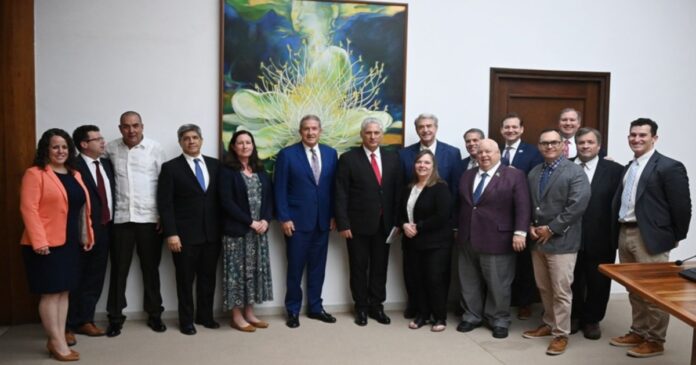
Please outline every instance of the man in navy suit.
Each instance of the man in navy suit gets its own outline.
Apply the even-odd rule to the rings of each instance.
[[[536,147],[521,140],[521,137],[524,132],[524,123],[521,117],[515,113],[509,113],[502,119],[500,131],[504,139],[504,143],[500,147],[502,155],[502,164],[512,166],[528,174],[531,169],[543,162],[543,158],[539,151]],[[533,272],[532,261],[529,246],[517,254],[516,274],[512,287],[512,303],[518,307],[518,319],[528,319],[531,315],[531,304],[538,301],[538,291],[536,287]]]
[[[406,184],[410,183],[413,177],[413,170],[416,155],[423,149],[428,149],[434,154],[437,163],[439,176],[448,184],[452,196],[456,197],[457,192],[456,188],[460,174],[461,154],[459,149],[444,142],[437,140],[436,136],[438,128],[438,119],[434,114],[423,113],[417,117],[414,123],[416,131],[419,137],[419,142],[413,144],[400,150],[399,157],[403,174],[403,182]],[[416,305],[409,298],[407,302],[407,307],[404,313],[405,318],[411,318],[415,317],[415,309]],[[403,266],[404,270],[404,279],[407,283],[410,280],[409,273],[416,271],[407,269],[411,264],[404,258]],[[453,208],[456,204],[456,199],[453,199]],[[452,222],[453,230],[457,222]]]
[[[291,328],[299,327],[299,315],[303,297],[300,281],[307,266],[308,317],[327,323],[333,323],[337,320],[323,309],[321,296],[325,273],[329,234],[335,225],[333,215],[334,178],[337,164],[337,153],[333,148],[319,143],[321,132],[321,121],[316,115],[307,115],[301,119],[299,130],[301,142],[282,149],[278,154],[275,166],[274,182],[276,213],[286,239],[288,259],[285,304],[287,315],[286,325]]]
[[[604,263],[614,263],[616,258],[617,236],[607,233],[612,231],[611,206],[613,197],[619,185],[623,169],[618,163],[599,157],[602,141],[600,132],[592,128],[580,128],[576,134],[577,156],[574,162],[582,167],[590,182],[591,190],[591,198],[582,220],[581,246],[576,261],[572,287],[573,295],[571,318],[571,334],[582,329],[585,338],[597,340],[602,336],[599,323],[604,317],[609,299],[611,279],[599,272],[598,265]]]
[[[193,285],[196,280],[195,323],[211,329],[219,328],[219,324],[213,319],[213,310],[217,264],[221,247],[219,218],[220,208],[217,179],[219,167],[219,160],[200,154],[203,140],[200,128],[193,124],[184,124],[176,131],[183,154],[163,164],[158,180],[157,197],[157,204],[164,236],[174,262],[176,277],[180,333],[193,336],[197,332],[194,326],[194,312]]]
[[[477,128],[471,128],[465,132],[463,136],[465,144],[466,149],[469,154],[469,156],[463,159],[461,164],[459,173],[461,174],[470,169],[478,167],[477,154],[479,147],[480,142],[485,139],[485,135],[483,131]],[[459,178],[457,178],[457,182],[459,182]]]
[[[101,336],[105,334],[104,330],[95,326],[94,321],[95,307],[101,294],[104,282],[113,223],[114,185],[114,178],[112,166],[109,160],[101,158],[105,150],[105,139],[101,136],[99,127],[92,125],[84,125],[77,128],[73,133],[73,139],[80,153],[80,158],[77,159],[77,167],[89,192],[92,206],[92,227],[94,232],[95,242],[93,249],[89,251],[80,250],[80,280],[77,290],[71,292],[67,322],[68,329],[77,333],[92,336]]]
[[[368,118],[362,122],[361,129],[362,146],[351,150],[343,154],[339,161],[336,180],[336,217],[337,229],[342,237],[346,239],[349,257],[350,273],[350,286],[355,305],[355,323],[360,326],[366,326],[368,316],[383,324],[390,324],[390,318],[384,313],[383,304],[386,298],[386,286],[389,245],[386,240],[396,223],[397,199],[399,199],[402,186],[402,174],[398,154],[379,147],[383,137],[382,124],[378,119]]]
[[[652,119],[640,118],[631,123],[628,139],[629,145],[634,154],[634,158],[624,170],[623,178],[614,198],[612,213],[619,226],[618,248],[620,261],[624,263],[665,262],[669,261],[669,252],[686,238],[691,218],[691,203],[689,185],[686,169],[682,163],[661,154],[655,150],[658,125]],[[633,347],[626,354],[635,357],[649,357],[663,354],[669,314],[650,302],[633,293],[628,293],[632,309],[632,324],[629,332],[623,336],[612,338],[610,344],[617,346]]]
[[[460,204],[458,241],[459,245],[458,268],[464,312],[461,322],[456,329],[461,332],[468,332],[486,322],[491,326],[493,337],[504,338],[508,336],[508,329],[511,322],[510,313],[511,286],[515,273],[515,253],[525,249],[526,232],[530,223],[531,207],[526,176],[521,170],[500,164],[501,155],[497,145],[492,139],[481,140],[477,153],[478,168],[466,170],[459,183]]]

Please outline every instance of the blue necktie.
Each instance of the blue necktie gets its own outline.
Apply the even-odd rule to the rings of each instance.
[[[195,167],[195,171],[196,177],[203,191],[206,191],[204,175],[202,169],[200,165],[200,159],[196,158],[195,160],[194,158]]]
[[[551,166],[546,166],[543,171],[540,179],[539,186],[539,195],[541,196],[547,184],[550,177],[552,171]]]
[[[477,205],[481,197],[486,179],[488,176],[486,172],[481,175],[481,179],[475,190],[473,194],[473,201],[474,205]]]
[[[632,194],[634,182],[638,169],[638,163],[636,159],[631,165],[625,182],[621,198],[621,205],[619,215],[619,220],[624,221],[627,213]]]
[[[508,146],[507,146],[504,153],[503,158],[504,165],[509,166],[511,165],[510,156],[510,151],[512,147]]]

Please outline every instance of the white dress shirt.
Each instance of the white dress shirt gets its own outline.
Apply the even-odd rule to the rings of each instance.
[[[561,148],[564,148],[565,140],[569,140],[568,149],[568,154],[567,158],[569,159],[573,158],[577,156],[577,146],[575,142],[575,138],[573,137],[567,139],[563,137],[562,138],[562,143]]]
[[[383,175],[382,171],[382,166],[380,148],[377,148],[374,152],[369,150],[364,146],[363,145],[363,149],[366,154],[368,161],[371,165],[371,154],[373,153],[375,154],[375,158],[378,166],[379,167],[380,175],[381,176]]]
[[[313,148],[317,157],[319,167],[319,171],[321,172],[322,162],[319,144],[317,144],[313,147],[306,146],[303,142],[303,146],[311,169],[312,163],[312,154],[311,149]]]
[[[430,150],[433,154],[434,155],[436,154],[437,144],[437,140],[436,138],[430,146],[426,146],[421,143],[419,151],[426,150],[424,149]]]
[[[156,200],[157,182],[161,166],[165,159],[165,154],[160,144],[153,140],[145,138],[137,145],[132,148],[128,148],[120,137],[106,145],[106,154],[113,164],[116,186],[116,204],[114,218],[116,224],[131,222],[136,223],[157,223],[159,219]]]
[[[80,155],[86,163],[93,179],[95,186],[98,182],[96,173],[96,169],[97,165],[93,161],[99,161],[99,168],[104,182],[106,194],[110,216],[112,219],[114,215],[113,204],[113,200],[110,182],[108,175],[107,175],[102,163],[98,159],[94,159],[84,154],[80,153]]]
[[[514,159],[514,157],[518,149],[521,142],[521,139],[519,139],[511,145],[506,144],[504,149],[502,152],[502,156],[506,155],[505,154],[505,150],[508,150],[509,147],[509,158],[508,162],[511,166]]]
[[[422,189],[417,187],[418,186],[414,185],[411,190],[409,197],[407,201],[407,215],[409,222],[410,223],[414,223],[413,210],[418,198],[422,191]]]
[[[499,162],[487,171],[483,171],[480,167],[476,175],[472,189],[472,193],[475,192],[475,191],[479,184],[482,178],[483,173],[487,173],[487,177],[484,183],[483,187],[481,191],[481,195],[483,195],[483,193],[488,185],[490,183],[491,179],[501,165],[500,160]]]
[[[655,149],[653,149],[636,159],[634,159],[632,163],[638,163],[638,168],[635,176],[633,185],[631,188],[631,193],[627,211],[623,221],[626,222],[636,222],[637,220],[635,213],[635,203],[638,184],[641,175],[648,161],[655,151]],[[625,186],[626,180],[630,171],[630,165],[629,168],[624,176],[622,184],[624,184],[624,189],[628,188]]]
[[[199,159],[199,165],[203,173],[204,183],[206,191],[209,184],[209,174],[204,160],[202,154],[200,154],[197,156],[191,156],[184,153],[183,154],[194,175],[196,175],[195,163],[194,159]]]
[[[594,176],[599,159],[598,155],[592,159],[588,161],[585,163],[585,167],[583,169],[587,176],[590,183],[592,183],[593,176]],[[574,162],[582,167],[582,163],[584,163],[579,159],[581,158],[576,158]]]

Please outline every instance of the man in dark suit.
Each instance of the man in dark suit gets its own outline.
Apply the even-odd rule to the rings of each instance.
[[[504,143],[500,147],[502,155],[502,164],[506,166],[510,165],[528,174],[531,169],[543,162],[543,158],[536,147],[521,140],[521,136],[524,132],[524,121],[517,113],[509,113],[502,119],[500,131],[504,139]],[[532,315],[531,304],[538,302],[539,297],[534,278],[530,248],[526,248],[517,254],[516,273],[512,286],[512,303],[518,307],[518,319],[527,319]]]
[[[104,330],[95,326],[94,321],[95,308],[103,289],[108,257],[108,250],[111,239],[111,232],[113,224],[114,182],[113,168],[109,160],[100,157],[105,153],[105,140],[101,135],[98,127],[93,125],[84,125],[77,128],[73,133],[73,138],[81,156],[76,160],[78,169],[89,192],[92,209],[92,227],[94,232],[95,242],[93,249],[89,251],[80,250],[80,280],[77,290],[71,292],[67,322],[68,331],[91,336],[101,336],[105,334]],[[75,343],[74,336],[71,332],[67,337],[72,337],[70,342]]]
[[[221,247],[220,238],[219,212],[220,208],[217,183],[219,160],[200,154],[203,141],[200,128],[193,124],[184,124],[177,131],[179,141],[183,154],[163,164],[158,180],[157,201],[163,232],[168,248],[172,253],[176,274],[178,309],[180,332],[186,335],[193,335],[197,333],[194,323],[193,285],[196,280],[195,323],[211,329],[219,328],[219,324],[213,319],[213,310],[217,263]]]
[[[531,209],[526,175],[520,170],[500,164],[500,152],[496,142],[490,139],[481,140],[477,153],[478,168],[466,171],[459,182],[460,205],[458,242],[460,247],[458,267],[464,313],[457,330],[461,332],[468,332],[479,326],[485,321],[491,326],[494,338],[504,338],[508,336],[508,329],[511,322],[510,313],[511,286],[515,272],[515,253],[525,249],[526,232],[529,226]]]
[[[469,154],[469,156],[463,159],[460,166],[459,176],[468,170],[478,167],[478,162],[476,157],[479,147],[480,142],[485,139],[485,135],[483,131],[477,128],[471,128],[465,132],[463,136],[465,144],[466,149]],[[457,183],[459,182],[459,178],[457,178]]]
[[[368,118],[362,122],[361,128],[362,146],[344,153],[339,160],[336,182],[336,215],[337,229],[347,242],[350,270],[350,286],[355,305],[355,323],[361,326],[367,325],[367,315],[383,324],[390,324],[390,318],[384,313],[383,304],[386,298],[386,285],[389,245],[386,240],[396,223],[396,203],[400,194],[402,173],[398,154],[379,148],[383,135],[382,124],[378,119]]]
[[[333,148],[319,143],[321,132],[321,121],[316,115],[307,115],[301,119],[299,131],[301,138],[301,142],[282,149],[278,154],[275,166],[274,182],[276,213],[286,239],[288,264],[287,269],[285,305],[287,313],[286,325],[291,328],[299,327],[299,315],[303,297],[300,281],[307,266],[307,283],[308,317],[327,323],[333,323],[337,320],[323,309],[321,296],[324,279],[328,246],[329,231],[334,229],[335,223],[333,216],[334,179],[337,163],[337,153]]]
[[[582,117],[581,113],[577,110],[573,108],[565,108],[559,113],[558,128],[562,136],[563,149],[562,154],[568,159],[574,159],[577,155],[577,145],[575,140],[575,136],[581,125]]]
[[[434,114],[424,113],[418,116],[414,123],[417,135],[419,136],[419,142],[413,144],[400,150],[399,157],[403,174],[403,182],[406,184],[410,183],[413,177],[413,170],[416,155],[423,149],[429,149],[435,156],[439,176],[448,184],[452,196],[456,198],[457,190],[456,186],[461,172],[461,153],[459,149],[444,142],[437,140],[438,119]],[[405,318],[411,318],[415,317],[416,305],[410,298],[407,298],[407,307],[404,313]],[[409,273],[415,271],[407,269],[411,266],[405,256],[403,262],[404,279],[407,283],[410,280]],[[456,207],[456,199],[453,199],[452,207]],[[456,226],[456,222],[452,222],[452,227]]]
[[[572,293],[571,286],[576,258],[581,242],[582,217],[589,201],[591,192],[589,182],[581,167],[563,157],[560,131],[553,129],[543,130],[539,138],[539,148],[544,158],[544,163],[537,166],[530,171],[528,179],[532,205],[532,223],[528,232],[533,242],[532,255],[535,279],[544,306],[543,324],[534,330],[525,331],[522,337],[529,338],[554,336],[546,351],[547,355],[558,355],[565,352],[570,332],[570,324]]]
[[[655,150],[658,125],[652,119],[642,118],[632,121],[628,138],[629,145],[634,154],[634,158],[624,170],[622,181],[614,197],[612,213],[614,220],[618,219],[618,242],[619,258],[622,263],[645,262],[665,262],[669,260],[669,251],[678,245],[679,241],[686,238],[691,217],[691,203],[689,185],[686,169],[682,163],[661,154]],[[663,354],[669,315],[655,305],[635,294],[628,293],[632,309],[632,324],[629,332],[623,336],[612,338],[610,344],[617,346],[633,347],[626,354],[635,357],[649,357]]]
[[[582,219],[582,239],[576,262],[572,287],[573,295],[571,322],[571,333],[575,333],[581,328],[585,338],[597,340],[602,336],[599,324],[605,315],[611,287],[611,279],[597,271],[600,263],[615,263],[617,243],[616,236],[608,233],[612,231],[611,201],[618,187],[623,169],[619,163],[598,157],[602,142],[600,131],[592,128],[580,128],[576,134],[577,156],[574,162],[582,167],[591,185],[591,198]]]

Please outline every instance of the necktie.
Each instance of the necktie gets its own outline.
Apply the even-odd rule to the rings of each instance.
[[[314,148],[310,148],[311,156],[311,168],[314,176],[315,182],[318,186],[319,183],[320,175],[321,174],[318,157]]]
[[[584,170],[589,170],[588,166],[587,166],[586,162],[581,162],[580,165],[583,169]]]
[[[196,158],[194,159],[195,167],[195,174],[198,181],[203,191],[207,191],[206,190],[204,175],[202,169],[200,165],[200,159]]]
[[[473,202],[476,206],[477,205],[480,199],[483,192],[484,184],[488,176],[485,172],[481,175],[481,179],[475,190],[473,194]]]
[[[104,180],[100,170],[100,163],[97,159],[93,162],[96,166],[97,189],[101,205],[101,224],[107,224],[110,220],[110,213]]]
[[[371,165],[377,179],[378,184],[381,186],[382,180],[381,175],[378,164],[376,160],[376,156],[375,153],[371,153]]]
[[[569,156],[569,147],[570,141],[567,139],[566,139],[562,142],[564,143],[563,150],[563,154],[565,158],[568,158]]]
[[[505,151],[503,157],[504,164],[507,166],[511,165],[510,156],[510,151],[512,148],[511,146],[507,146],[505,149]]]
[[[619,219],[623,222],[628,211],[628,207],[630,202],[635,178],[638,170],[638,162],[636,159],[631,165],[625,182],[621,198],[621,205],[619,215]]]
[[[550,177],[552,170],[551,171],[551,166],[546,166],[542,172],[542,173],[539,184],[539,195],[541,196],[546,186]]]

